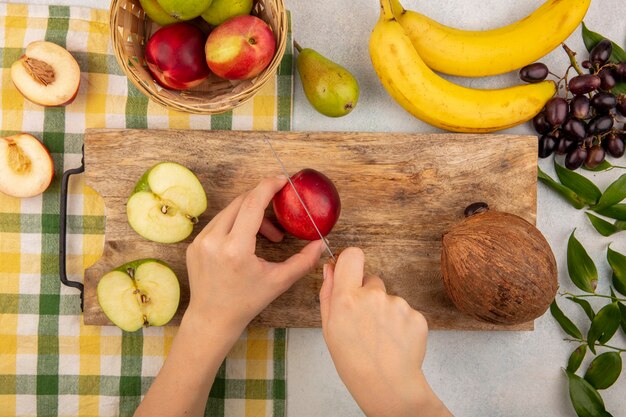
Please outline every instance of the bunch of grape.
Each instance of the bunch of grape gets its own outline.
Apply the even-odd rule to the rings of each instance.
[[[584,164],[587,169],[594,169],[604,161],[607,154],[618,159],[625,154],[626,126],[623,121],[626,116],[626,95],[622,94],[615,95],[611,91],[619,81],[626,81],[626,61],[616,64],[607,62],[612,52],[612,43],[605,38],[590,51],[588,59],[581,64],[590,73],[584,74],[575,61],[574,53],[565,46],[574,68],[580,73],[567,81],[567,74],[558,83],[565,82],[565,97],[556,96],[549,100],[544,108],[533,120],[533,125],[539,136],[539,157],[546,158],[554,153],[565,156],[565,166],[574,171]],[[550,72],[544,63],[535,63],[520,69],[520,78],[527,82],[538,82],[544,80]]]

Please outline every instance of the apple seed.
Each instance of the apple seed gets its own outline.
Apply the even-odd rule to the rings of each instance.
[[[187,214],[186,216],[193,224],[197,224],[199,220],[198,219],[197,217],[191,216]]]
[[[163,205],[161,208],[161,212],[164,214],[167,214],[169,207],[167,205]]]
[[[134,268],[127,268],[127,270],[126,271],[129,276],[133,279],[134,279],[134,272],[135,272]]]
[[[7,155],[9,167],[15,172],[19,174],[26,174],[31,171],[32,165],[31,160],[15,142],[11,139],[7,139],[9,143],[8,148],[8,155]]]
[[[149,323],[146,315],[144,313],[143,318],[144,322],[144,326],[149,326]]]
[[[33,58],[27,57],[22,63],[29,75],[37,81],[45,86],[47,86],[55,81],[55,73],[53,67],[47,63],[43,61]]]

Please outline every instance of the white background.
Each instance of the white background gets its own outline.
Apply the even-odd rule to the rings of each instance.
[[[562,370],[574,346],[563,341],[563,334],[549,314],[536,321],[535,332],[518,333],[435,331],[430,333],[424,370],[433,388],[457,417],[491,416],[522,417],[574,416],[568,397],[566,379]],[[305,99],[298,78],[295,91],[294,130],[434,132],[438,130],[413,118],[391,99],[383,89],[371,66],[368,51],[369,34],[378,17],[379,6],[377,0],[329,0],[323,1],[285,0],[292,15],[294,37],[301,45],[312,48],[353,71],[361,86],[361,100],[352,114],[340,119],[329,119],[315,112]],[[289,332],[288,363],[288,417],[362,416],[362,414],[337,376],[319,329],[294,329]],[[610,274],[605,259],[607,243],[614,242],[612,248],[626,253],[626,232],[605,239],[592,229],[582,211],[576,211],[540,184],[538,192],[538,225],[550,243],[558,260],[561,290],[575,290],[567,276],[565,252],[567,239],[573,228],[577,227],[577,235],[598,265],[601,277],[599,291],[606,293]],[[419,11],[445,24],[467,29],[486,29],[517,21],[542,4],[541,0],[502,1],[498,0],[402,0],[405,6]],[[602,33],[622,45],[626,45],[626,2],[622,0],[593,0],[585,20],[591,29]],[[626,408],[626,377],[622,376],[612,388],[602,393],[609,411],[616,417],[624,415]],[[457,80],[465,85],[476,87],[501,87],[519,82],[515,73],[485,79]],[[19,0],[21,2],[76,5],[106,8],[109,4],[99,0]],[[559,48],[543,60],[556,74],[562,74],[568,63],[566,56]],[[603,189],[624,172],[616,171],[589,175]],[[579,29],[566,41],[570,47],[582,54],[584,50]],[[564,300],[560,305],[581,324],[585,322],[581,312]],[[532,133],[527,125],[509,130],[515,133]],[[540,161],[543,170],[554,173],[548,161]],[[626,346],[623,335],[613,341],[615,345]]]

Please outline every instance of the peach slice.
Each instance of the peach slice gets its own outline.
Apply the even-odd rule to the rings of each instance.
[[[78,63],[68,51],[57,44],[45,41],[37,41],[29,44],[24,53],[11,67],[11,78],[15,86],[25,98],[34,103],[44,106],[62,106],[70,104],[76,96],[80,83],[80,69]]]
[[[54,173],[54,165],[48,149],[36,138],[30,134],[22,133],[0,139],[0,192],[15,197],[31,197],[43,193],[51,183]]]

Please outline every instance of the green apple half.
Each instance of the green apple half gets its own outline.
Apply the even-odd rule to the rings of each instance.
[[[175,274],[164,262],[154,259],[142,259],[125,264],[106,274],[100,280],[97,287],[97,295],[98,301],[103,311],[112,322],[123,330],[131,332],[139,329],[143,326],[161,326],[166,324],[172,319],[178,308],[180,297],[180,289],[179,282]]]
[[[193,172],[178,163],[164,162],[156,165],[148,170],[138,181],[127,203],[127,216],[130,226],[140,235],[147,239],[161,243],[175,243],[183,240],[191,234],[197,219],[207,208],[207,199],[203,187]]]

